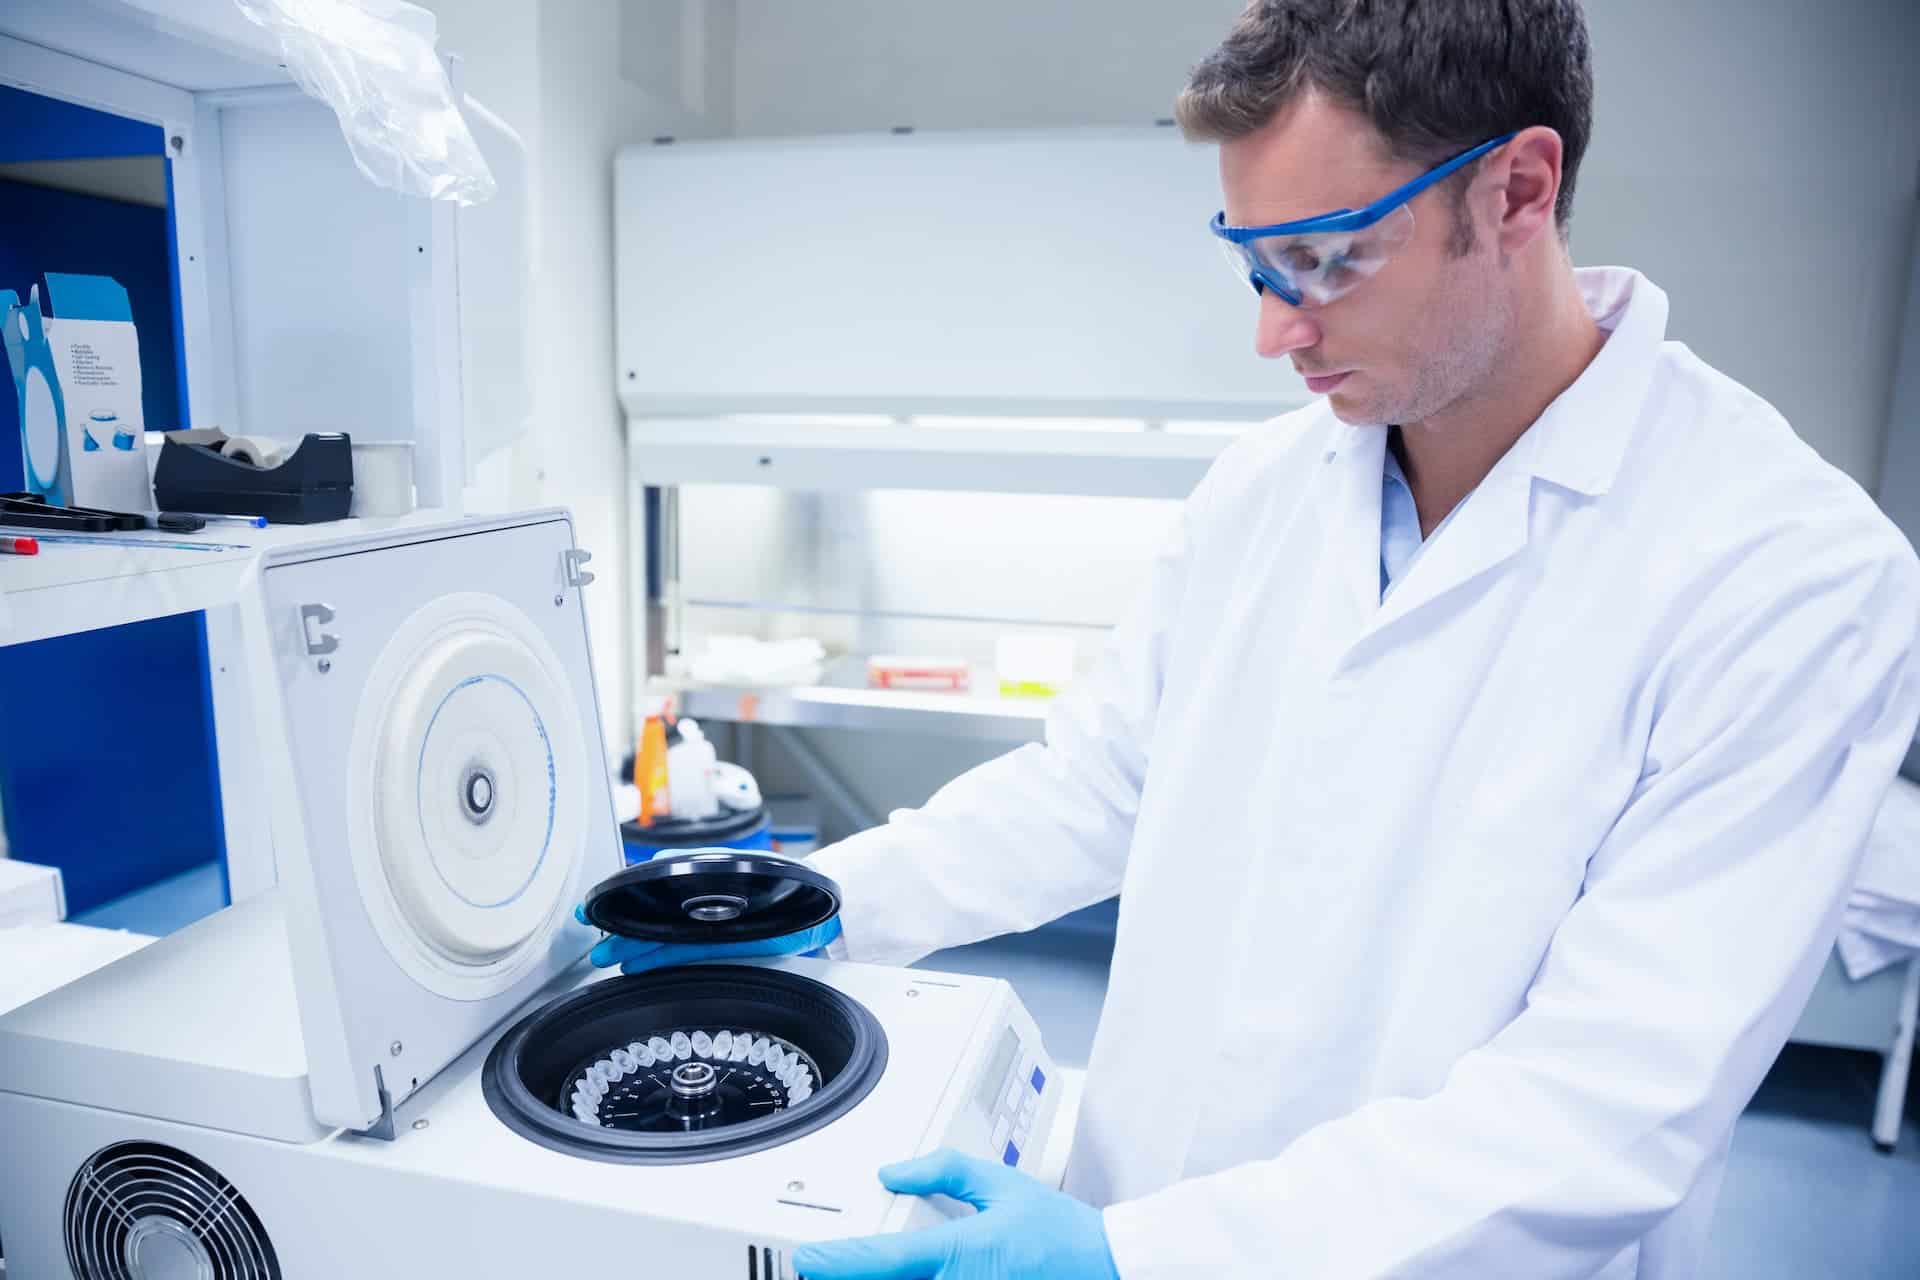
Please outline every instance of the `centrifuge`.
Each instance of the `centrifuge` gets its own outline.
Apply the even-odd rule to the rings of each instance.
[[[581,595],[591,581],[565,513],[547,512],[354,536],[264,554],[242,604],[255,739],[281,883],[0,1019],[0,1234],[11,1276],[214,1278],[546,1274],[565,1266],[677,1277],[787,1278],[795,1244],[928,1225],[957,1206],[886,1192],[876,1168],[945,1145],[1034,1171],[1061,1114],[1061,1083],[1030,1015],[1004,981],[805,957],[667,968],[631,976],[592,970],[582,957],[603,932],[667,942],[770,937],[831,919],[841,888],[803,863],[764,853],[706,850],[626,868],[611,807]]]
[[[638,1163],[695,1162],[774,1146],[830,1123],[868,1095],[887,1067],[887,1034],[872,1013],[851,996],[801,974],[735,965],[682,966],[598,983],[531,1011],[499,1039],[488,1057],[483,1079],[487,1100],[501,1120],[533,1142],[591,1158]],[[607,932],[655,942],[756,941],[812,928],[833,918],[840,904],[837,886],[811,869],[775,855],[715,850],[662,858],[618,873],[593,888],[582,907],[587,919]]]

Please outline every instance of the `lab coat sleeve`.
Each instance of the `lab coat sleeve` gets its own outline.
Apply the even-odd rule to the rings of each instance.
[[[1104,1211],[1122,1280],[1171,1280],[1175,1277],[1588,1277],[1648,1235],[1722,1157],[1734,1122],[1787,1037],[1822,967],[1871,822],[1920,717],[1913,647],[1920,624],[1920,581],[1911,551],[1880,529],[1864,537],[1803,539],[1788,556],[1754,554],[1705,591],[1651,679],[1645,767],[1631,798],[1589,863],[1582,893],[1561,922],[1519,1014],[1482,1047],[1462,1057],[1433,1095],[1379,1100],[1312,1129],[1274,1157],[1183,1182]],[[1655,1258],[1647,1274],[1673,1274]]]
[[[937,949],[1029,929],[1118,893],[1144,779],[1175,618],[1184,592],[1193,543],[1221,467],[1217,464],[1181,511],[1151,569],[1146,588],[1104,643],[1093,670],[1062,696],[1048,717],[1044,744],[1029,744],[979,766],[948,783],[922,808],[895,812],[887,823],[823,850],[809,861],[843,887],[842,937],[829,954],[874,963],[910,963]]]

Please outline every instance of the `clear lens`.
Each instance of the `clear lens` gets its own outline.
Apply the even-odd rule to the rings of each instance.
[[[1325,305],[1344,295],[1378,272],[1412,237],[1415,222],[1410,207],[1403,205],[1370,226],[1354,232],[1326,232],[1291,236],[1273,235],[1242,244],[1220,240],[1239,280],[1250,283],[1256,278],[1279,289],[1283,296],[1305,305]]]
[[[1251,287],[1258,294],[1260,286],[1252,277],[1256,264],[1246,246],[1217,236],[1215,241],[1234,276],[1242,284]]]

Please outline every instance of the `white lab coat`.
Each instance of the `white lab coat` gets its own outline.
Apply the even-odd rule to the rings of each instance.
[[[1344,426],[1319,405],[1282,417],[1226,452],[1194,495],[1137,611],[1117,629],[1096,672],[1055,710],[1047,739],[967,773],[918,810],[817,855],[843,887],[846,954],[886,962],[1037,924],[1120,891],[1118,938],[1067,1188],[1100,1206],[1123,1280],[1242,1277],[1695,1275],[1733,1122],[1785,1038],[1824,961],[1870,823],[1919,718],[1920,564],[1858,486],[1819,459],[1768,405],[1665,338],[1666,296],[1636,272],[1582,271],[1589,307],[1611,336],[1594,363],[1511,449],[1380,603],[1378,561],[1384,428]]]

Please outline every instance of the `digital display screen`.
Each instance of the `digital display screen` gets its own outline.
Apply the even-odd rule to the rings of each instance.
[[[978,1102],[982,1109],[990,1115],[994,1113],[1006,1075],[1012,1066],[1019,1051],[1019,1040],[1016,1032],[1009,1027],[1004,1032],[987,1067],[983,1073],[977,1089]]]

